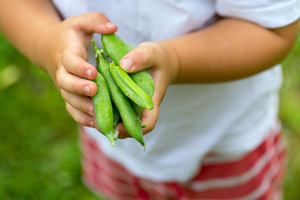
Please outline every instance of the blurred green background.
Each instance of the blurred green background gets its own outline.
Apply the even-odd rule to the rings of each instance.
[[[91,192],[84,187],[81,181],[80,154],[78,143],[77,125],[65,110],[65,105],[48,74],[34,66],[6,41],[0,32],[0,199],[40,200],[61,199],[94,200],[98,199]],[[285,81],[281,92],[280,115],[282,122],[285,136],[289,150],[289,160],[286,178],[284,184],[285,200],[295,200],[300,199],[300,86],[300,41],[298,40],[293,50],[283,62],[284,77]]]

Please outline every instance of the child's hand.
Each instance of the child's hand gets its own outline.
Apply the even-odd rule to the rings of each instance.
[[[116,32],[117,27],[108,20],[106,16],[100,13],[88,13],[78,16],[72,17],[58,24],[52,25],[42,37],[43,43],[41,49],[44,61],[43,67],[48,71],[66,103],[66,109],[74,119],[78,123],[86,126],[95,127],[93,104],[91,98],[96,93],[97,89],[96,84],[91,80],[95,79],[97,75],[97,71],[95,67],[87,62],[88,58],[87,52],[86,50],[89,45],[94,33],[105,34]]]
[[[123,69],[129,73],[140,71],[147,68],[152,76],[154,81],[155,86],[155,90],[154,94],[152,98],[154,105],[154,109],[150,110],[144,109],[142,111],[142,125],[147,125],[147,127],[143,129],[143,133],[146,134],[153,130],[156,124],[158,118],[159,112],[159,106],[164,96],[166,91],[169,84],[175,81],[178,73],[179,67],[179,62],[174,49],[169,45],[165,42],[146,42],[141,44],[124,57],[121,61],[120,64]],[[119,138],[125,138],[130,137],[125,128],[120,124],[116,127],[119,131]]]

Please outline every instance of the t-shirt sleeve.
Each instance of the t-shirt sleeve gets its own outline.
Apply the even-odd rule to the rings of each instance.
[[[294,22],[299,18],[300,14],[300,0],[216,0],[216,11],[220,16],[225,17],[229,17],[242,19],[250,21],[264,27],[269,28],[277,28],[285,26]]]

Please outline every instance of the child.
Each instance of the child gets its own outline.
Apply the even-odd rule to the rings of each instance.
[[[297,23],[300,13],[300,2],[295,0],[270,0],[252,1],[216,0],[190,1],[186,0],[142,1],[92,1],[82,0],[48,1],[44,0],[20,1],[0,1],[0,29],[14,45],[38,66],[49,72],[66,103],[66,109],[79,124],[83,125],[81,137],[83,156],[83,170],[85,183],[99,195],[111,199],[154,199],[158,200],[175,199],[237,199],[241,200],[268,199],[281,199],[281,185],[284,162],[284,148],[280,135],[280,125],[277,119],[278,105],[278,91],[281,85],[281,69],[279,63],[290,50],[297,36]],[[121,67],[130,73],[148,68],[155,82],[155,92],[152,98],[155,106],[154,110],[143,110],[142,123],[148,126],[143,130],[147,150],[143,153],[143,148],[134,139],[116,140],[116,147],[111,147],[110,142],[95,129],[93,107],[90,97],[96,93],[97,87],[91,80],[96,77],[94,55],[90,43],[92,37],[99,44],[100,34],[116,33],[128,43],[138,47],[122,59]],[[130,137],[123,126],[118,124],[119,138]]]

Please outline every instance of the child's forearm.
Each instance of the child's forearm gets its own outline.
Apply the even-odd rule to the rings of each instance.
[[[10,0],[8,1],[0,0],[0,28],[4,34],[15,47],[34,63],[48,72],[65,101],[67,110],[74,119],[74,120],[83,125],[94,127],[94,116],[93,103],[90,97],[94,96],[97,90],[97,86],[92,80],[96,78],[97,74],[96,68],[91,64],[87,62],[88,55],[86,50],[92,38],[94,33],[105,34],[109,34],[115,32],[117,28],[103,13],[93,12],[75,16],[61,21],[60,16],[52,4],[50,0],[30,0],[24,1]]]
[[[52,24],[56,24],[60,22],[60,17],[58,13],[50,1],[46,0],[28,0],[24,1],[16,0],[8,0],[10,1],[0,0],[0,30],[11,43],[21,52],[32,61],[40,67],[44,68],[42,56],[39,55],[43,42],[41,39],[45,34],[46,31],[49,30]],[[56,41],[51,41],[54,43]]]
[[[245,21],[234,19],[224,19],[219,22],[203,30],[177,38],[162,42],[166,48],[170,48],[176,52],[170,57],[178,61],[176,67],[172,70],[177,70],[176,78],[172,81],[176,83],[194,83],[217,82],[233,80],[249,76],[267,69],[280,62],[287,54],[293,45],[297,36],[298,26],[297,22],[285,27],[271,30],[263,28],[259,26]]]

